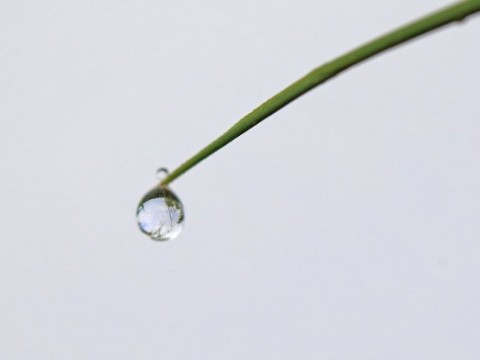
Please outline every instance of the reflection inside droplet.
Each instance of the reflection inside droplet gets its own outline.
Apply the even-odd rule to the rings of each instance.
[[[137,208],[137,222],[140,230],[155,240],[169,240],[177,237],[183,228],[184,218],[184,212],[183,205],[175,194],[170,190],[165,187],[156,187],[147,193],[142,199]]]

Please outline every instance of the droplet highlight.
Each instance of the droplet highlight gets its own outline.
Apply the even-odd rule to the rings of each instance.
[[[164,186],[157,186],[151,190],[141,199],[136,212],[137,223],[141,231],[154,240],[162,241],[174,239],[179,235],[183,228],[184,222],[184,209],[182,204],[178,197],[171,190]]]

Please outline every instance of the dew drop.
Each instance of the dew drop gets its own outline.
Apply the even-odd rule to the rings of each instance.
[[[171,190],[164,186],[157,186],[151,190],[141,199],[136,212],[137,223],[141,231],[150,237],[151,239],[160,241],[165,240],[170,240],[176,238],[180,233],[184,224],[184,211],[182,203],[178,198]]]
[[[164,167],[162,167],[156,170],[156,176],[157,180],[162,181],[168,174],[168,169]]]

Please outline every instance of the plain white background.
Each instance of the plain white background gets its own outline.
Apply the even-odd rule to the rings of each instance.
[[[177,241],[154,243],[138,231],[133,214],[139,198],[155,184],[154,171],[159,166],[175,167],[264,100],[319,64],[373,37],[449,3],[445,1],[280,1],[276,0],[210,1],[114,0],[56,1],[0,0],[0,359],[478,359],[480,352],[480,120],[479,111],[480,17],[446,28],[360,65],[293,103],[179,179],[171,186],[186,206],[186,228]]]

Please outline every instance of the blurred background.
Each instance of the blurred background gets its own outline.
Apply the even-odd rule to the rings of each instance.
[[[162,243],[152,241],[138,231],[134,214],[139,199],[156,183],[155,170],[162,165],[172,169],[260,103],[318,65],[363,42],[447,4],[452,1],[280,1],[276,0],[206,1],[121,0],[47,1],[1,0],[0,5],[0,290],[0,359],[477,359],[480,352],[480,165],[480,130],[479,111],[480,17],[441,30],[360,65],[296,101],[171,184],[186,207],[186,227],[178,240]]]

